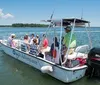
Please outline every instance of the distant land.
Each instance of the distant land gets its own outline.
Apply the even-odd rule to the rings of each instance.
[[[0,27],[48,27],[48,25],[44,24],[38,24],[30,23],[32,24],[24,23],[26,24],[22,23],[15,23],[11,25],[0,25]]]
[[[28,23],[15,23],[11,25],[0,25],[0,27],[48,27],[49,25],[46,24],[34,24],[34,23],[28,24]],[[97,27],[96,26],[91,26],[91,28],[100,28],[100,27],[97,26]],[[82,26],[78,26],[80,28],[81,27],[81,28],[84,28],[84,26],[83,27]],[[77,26],[76,27],[77,27]]]

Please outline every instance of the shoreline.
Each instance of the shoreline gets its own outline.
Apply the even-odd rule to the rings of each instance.
[[[47,28],[49,26],[37,26],[35,27],[34,25],[33,27],[29,26],[24,27],[23,25],[23,27],[19,26],[13,27],[15,26],[0,26],[0,28],[4,27],[3,28],[7,27],[16,28],[28,28],[26,27],[33,28],[38,28],[38,27],[43,28]],[[92,28],[100,28],[100,27],[89,27]],[[83,27],[75,27],[78,28],[85,28]]]
[[[34,27],[48,27],[48,24],[41,24],[29,23],[31,24],[27,23],[13,23],[15,24],[7,25],[0,25],[0,27],[31,27],[29,28]]]

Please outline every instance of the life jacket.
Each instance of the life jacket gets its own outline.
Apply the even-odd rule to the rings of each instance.
[[[53,58],[56,58],[57,54],[57,52],[55,48],[54,50],[53,48],[52,53]]]

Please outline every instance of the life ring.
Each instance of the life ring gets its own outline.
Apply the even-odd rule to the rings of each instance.
[[[55,48],[54,50],[53,48],[52,53],[53,58],[56,58],[57,52]]]

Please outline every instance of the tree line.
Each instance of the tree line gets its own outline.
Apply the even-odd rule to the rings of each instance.
[[[0,25],[0,27],[48,27],[48,25],[44,24],[36,24],[30,23],[32,24],[25,23],[27,24],[19,23],[15,23],[11,25]]]
[[[19,23],[16,23],[12,24],[12,27],[47,27],[49,25],[41,24],[35,24],[31,23],[31,24],[26,23],[28,24]]]
[[[0,25],[0,27],[11,27],[11,25]]]

